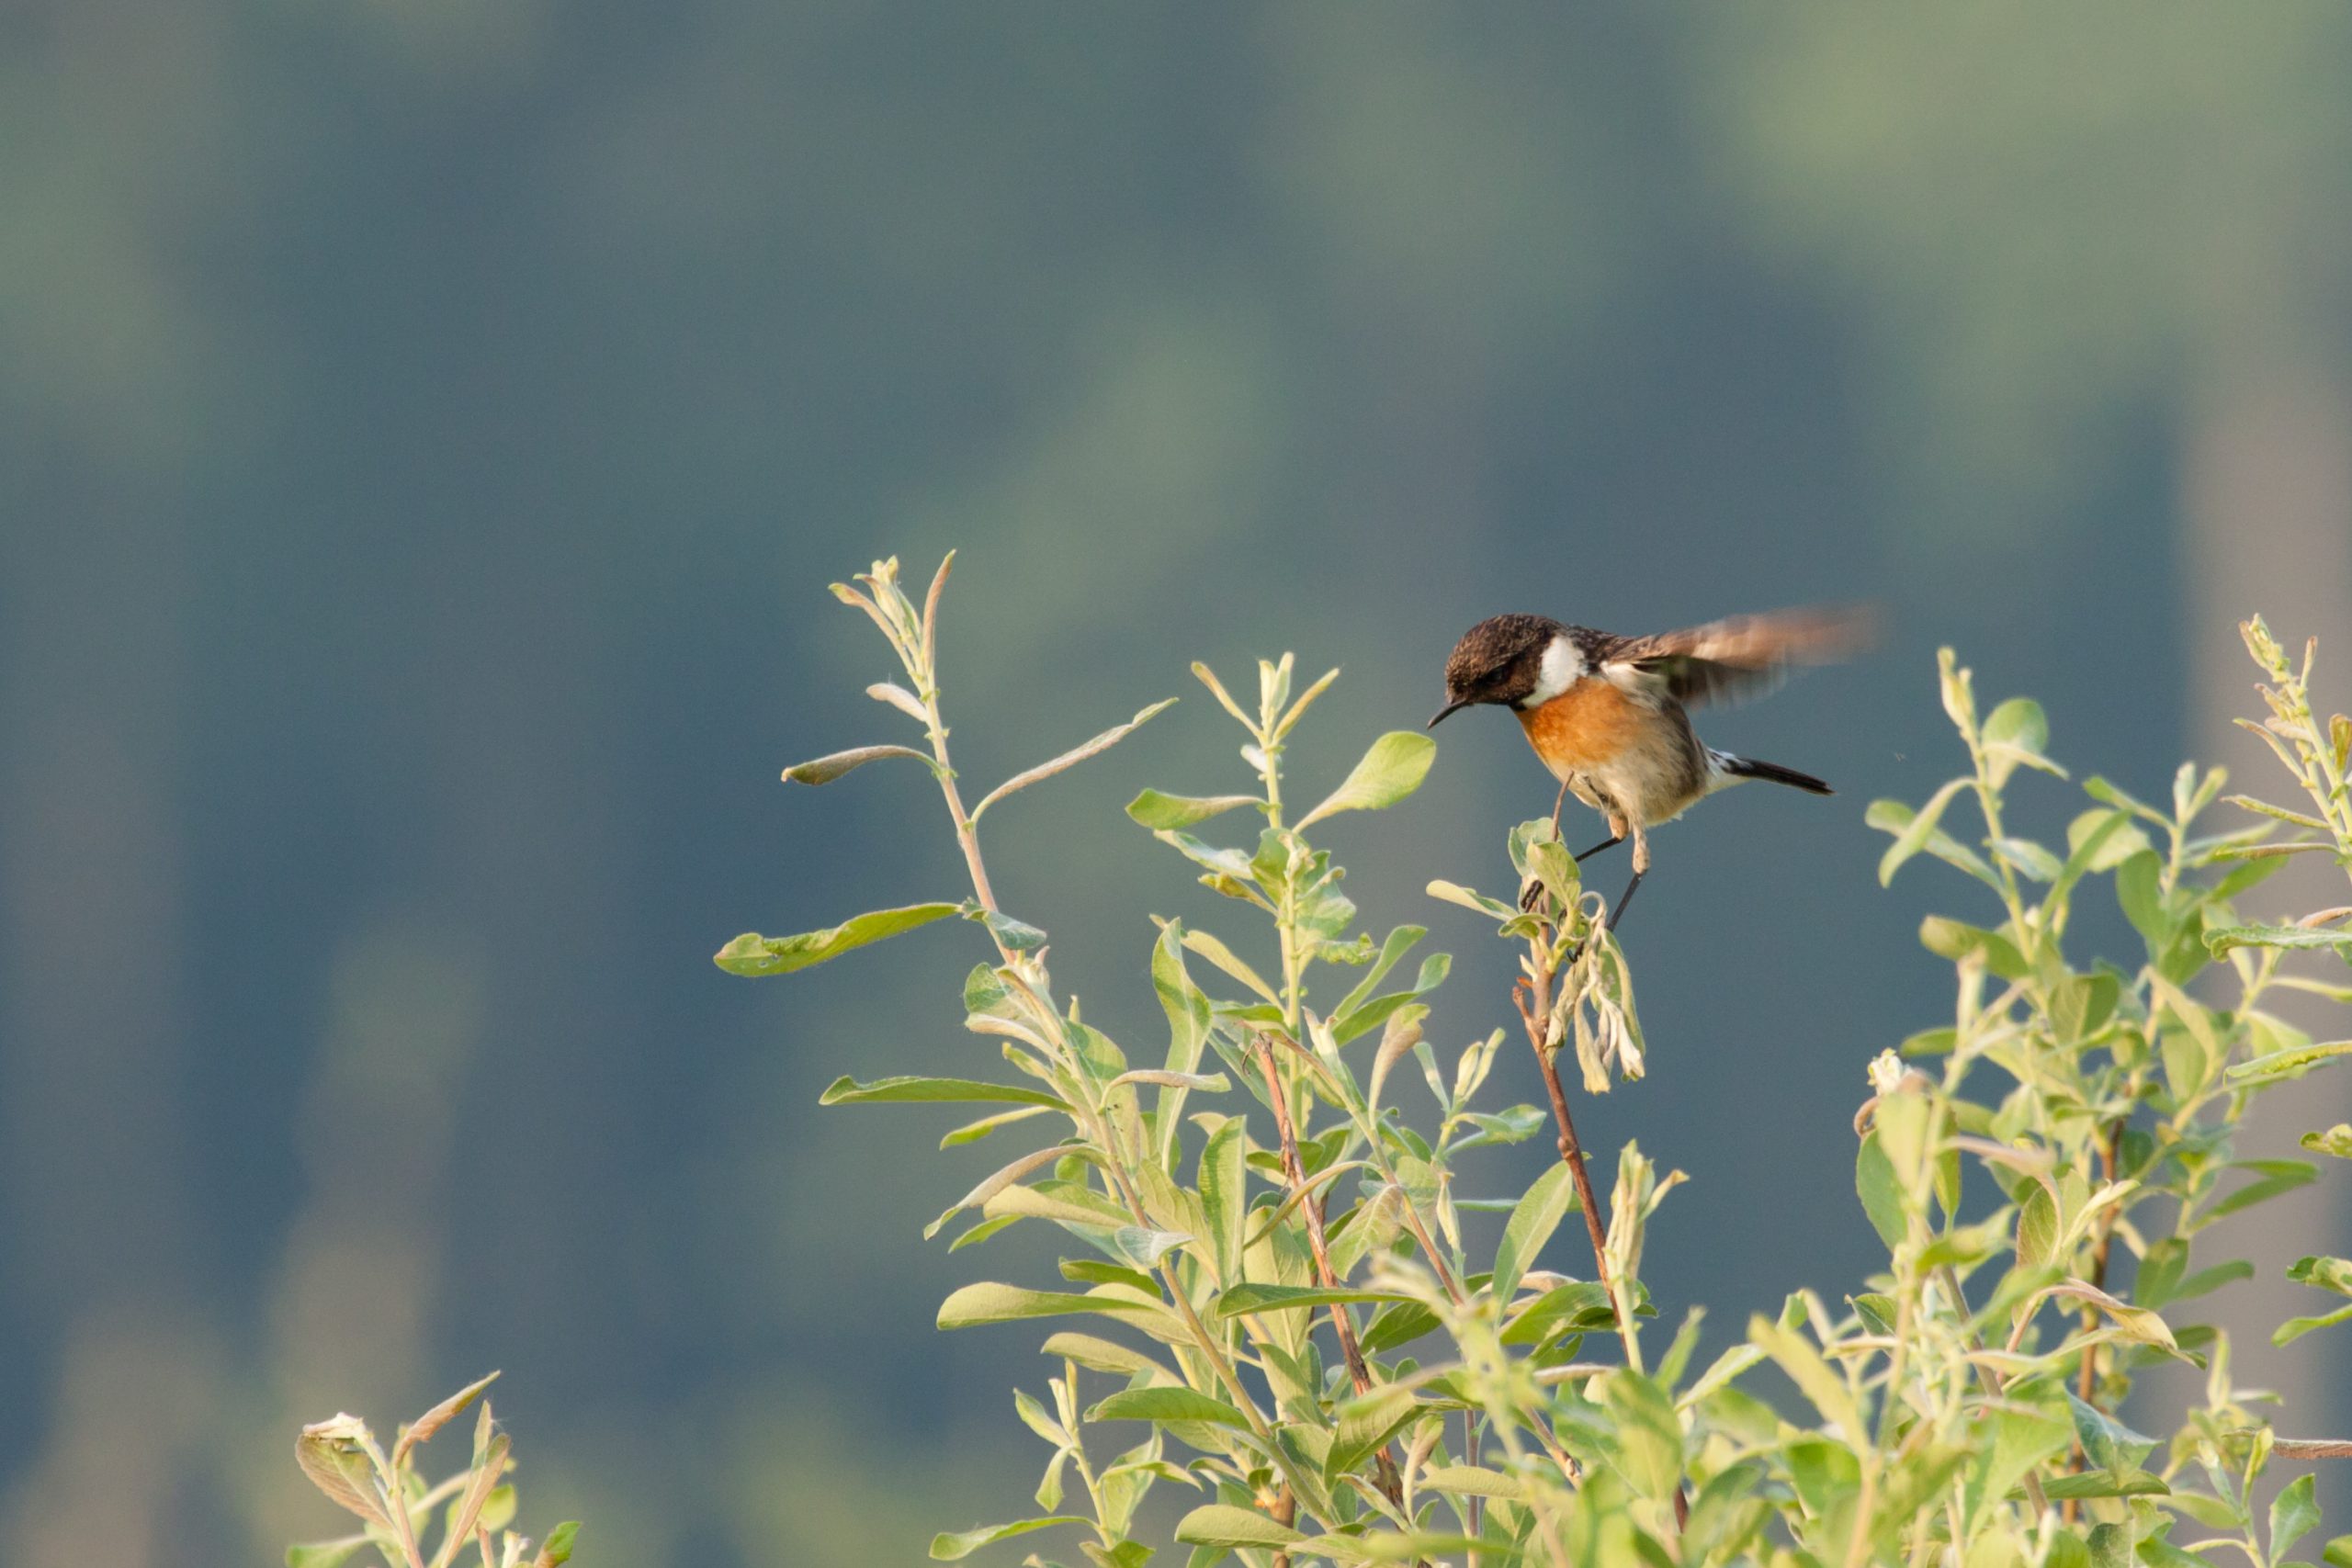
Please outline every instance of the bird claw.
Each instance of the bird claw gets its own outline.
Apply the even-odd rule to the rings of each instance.
[[[1544,890],[1544,886],[1540,879],[1531,878],[1520,897],[1519,907],[1523,912],[1534,913]]]

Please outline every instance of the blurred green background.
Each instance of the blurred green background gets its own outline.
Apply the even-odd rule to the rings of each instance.
[[[1183,671],[1283,651],[1347,671],[1294,754],[1307,788],[1335,778],[1373,733],[1426,718],[1453,638],[1505,608],[1636,632],[1778,603],[1874,598],[1889,626],[1877,655],[1705,724],[1709,738],[1831,777],[1837,800],[1748,789],[1668,830],[1629,936],[1652,1046],[1651,1077],[1584,1113],[1604,1155],[1627,1136],[1696,1179],[1659,1216],[1648,1266],[1668,1314],[1704,1299],[1717,1339],[1798,1284],[1849,1290],[1873,1251],[1851,1191],[1850,1116],[1871,1054],[1946,1012],[1948,972],[1912,939],[1925,909],[1974,910],[1965,880],[1922,864],[1882,893],[1866,802],[1923,795],[1957,763],[1932,692],[1932,648],[1957,642],[1987,695],[2040,694],[2066,762],[2153,793],[2190,751],[2255,766],[2226,725],[2252,701],[2234,620],[2334,637],[2324,695],[2352,689],[2352,21],[2338,6],[1075,6],[482,0],[20,0],[0,21],[0,1560],[27,1567],[254,1562],[338,1523],[289,1463],[294,1424],[350,1407],[384,1424],[496,1365],[530,1525],[582,1514],[592,1563],[820,1565],[914,1561],[932,1529],[1014,1515],[1041,1458],[1008,1404],[1046,1375],[1023,1331],[932,1332],[951,1285],[1040,1266],[1020,1235],[951,1259],[918,1229],[1001,1153],[929,1148],[951,1117],[815,1108],[831,1077],[984,1064],[954,999],[979,933],[940,926],[803,976],[751,984],[709,964],[721,941],[959,890],[951,841],[916,771],[787,791],[780,766],[903,726],[859,694],[888,652],[822,586],[897,551],[915,577],[960,547],[944,640],[961,768],[987,783],[1174,693],[1189,700],[1112,754],[992,815],[993,864],[1009,907],[1056,932],[1057,974],[1116,1035],[1154,1046],[1148,910],[1232,922],[1118,807],[1141,784],[1202,792],[1243,783],[1228,728]],[[1501,831],[1553,797],[1513,726],[1476,714],[1447,726],[1430,784],[1405,808],[1330,827],[1369,921],[1424,920],[1461,958],[1431,1031],[1450,1049],[1507,1020],[1502,956],[1425,881],[1507,882]],[[2256,1372],[2300,1393],[2299,1433],[2352,1427],[2331,1337],[2267,1352],[2290,1286],[2217,1297]],[[2266,1263],[2344,1247],[2343,1182],[2278,1207]],[[2343,1086],[2318,1080],[2291,1133],[2344,1116]],[[1522,1053],[1498,1074],[1510,1099],[1538,1097]],[[2077,797],[2040,785],[2045,829]],[[2259,908],[2309,907],[2283,878]]]

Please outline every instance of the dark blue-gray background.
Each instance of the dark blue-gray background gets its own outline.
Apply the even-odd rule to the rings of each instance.
[[[978,932],[939,927],[798,977],[750,984],[709,965],[719,942],[960,890],[955,851],[920,773],[879,767],[820,793],[778,784],[782,764],[904,728],[858,689],[892,672],[877,637],[823,587],[897,551],[918,579],[956,546],[944,648],[960,767],[983,784],[1174,693],[1188,700],[1103,760],[1005,805],[989,826],[1000,892],[1056,938],[1057,976],[1142,1057],[1162,1038],[1143,971],[1152,911],[1236,923],[1118,809],[1134,790],[1241,787],[1233,731],[1184,671],[1199,657],[1243,684],[1261,653],[1346,668],[1295,750],[1298,794],[1316,794],[1378,730],[1420,723],[1459,630],[1504,608],[1637,631],[1778,603],[1875,599],[1889,628],[1875,656],[1706,723],[1710,739],[1829,776],[1837,799],[1745,789],[1668,830],[1631,925],[1652,1074],[1585,1113],[1604,1156],[1628,1136],[1693,1177],[1657,1222],[1647,1271],[1670,1314],[1703,1298],[1716,1342],[1792,1287],[1850,1290],[1874,1252],[1851,1192],[1849,1116],[1871,1054],[1948,1013],[1947,973],[1912,940],[1925,909],[1981,914],[1964,880],[1922,863],[1882,893],[1865,803],[1926,795],[1957,762],[1932,691],[1933,648],[1957,643],[1987,695],[2040,694],[2068,763],[2157,794],[2183,754],[2245,758],[2225,723],[2251,701],[2232,622],[2263,607],[2287,634],[2334,633],[2333,700],[2352,682],[2351,21],[2332,6],[1782,7],[1157,6],[33,0],[0,18],[0,1559],[26,1564],[253,1562],[336,1522],[288,1463],[292,1424],[347,1406],[389,1424],[494,1364],[533,1521],[586,1514],[593,1561],[639,1565],[908,1562],[933,1529],[1018,1514],[1041,1451],[1012,1418],[1007,1386],[1046,1377],[1022,1330],[934,1336],[932,1311],[956,1281],[1047,1266],[1019,1235],[951,1258],[917,1231],[1001,1150],[932,1151],[948,1115],[815,1109],[834,1076],[985,1067],[955,1002]],[[1430,784],[1403,808],[1329,826],[1370,921],[1423,920],[1461,958],[1432,1029],[1448,1051],[1507,1021],[1504,961],[1473,919],[1419,894],[1430,877],[1502,885],[1501,830],[1552,799],[1513,726],[1479,713],[1448,725]],[[2254,1371],[2306,1393],[2292,1428],[2333,1432],[2326,1336],[2290,1362],[2256,1352],[2291,1291],[2221,1297]],[[2341,1248],[2344,1204],[2326,1191],[2293,1209],[2263,1257]],[[2030,779],[2028,818],[2054,832],[2076,796]],[[1498,1092],[1536,1097],[1524,1052],[1509,1052]],[[2316,1082],[2299,1125],[2343,1114]]]

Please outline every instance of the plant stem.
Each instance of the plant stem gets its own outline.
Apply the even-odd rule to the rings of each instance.
[[[1168,1294],[1194,1342],[1278,1470],[1287,1475],[1290,1467],[1269,1426],[1216,1340],[1195,1313],[1172,1261],[1163,1260],[1159,1269]],[[961,802],[948,758],[945,728],[939,716],[937,683],[927,667],[910,671],[919,681],[943,791],[978,903],[990,913],[999,912],[974,828]],[[1089,1106],[1094,1141],[1103,1151],[1113,1185],[1138,1224],[1150,1229],[1150,1221],[1125,1169],[1122,1153],[1099,1109]],[[1060,1033],[1061,1019],[1025,982],[1020,987],[1053,1039]],[[1004,964],[1019,975],[1023,966],[1016,953],[990,931]]]
[[[1514,987],[1513,997],[1544,1081],[1557,1132],[1556,1148],[1570,1173],[1594,1255],[1597,1273],[1609,1300],[1629,1366],[1638,1374],[1645,1369],[1629,1301],[1610,1262],[1606,1237],[1581,1145],[1556,1064],[1557,1050],[1546,1050],[1555,971],[1552,961],[1555,935],[1547,920],[1531,942],[1531,976]],[[1673,1502],[1678,1530],[1687,1525],[1689,1507],[1686,1490],[1679,1479]],[[1508,1303],[1498,1303],[1498,1311],[1507,1309]]]
[[[1260,1064],[1270,1093],[1285,1176],[1295,1191],[1303,1188],[1306,1179],[1281,1075],[1270,1039],[1260,1033],[1255,1042]],[[1356,1393],[1368,1394],[1374,1386],[1345,1303],[1333,1301],[1328,1308]],[[1340,1281],[1330,1261],[1319,1203],[1314,1197],[1305,1197],[1299,1204],[1319,1281],[1327,1289],[1339,1289]],[[1375,1454],[1376,1484],[1403,1517],[1404,1503],[1401,1481],[1385,1444]]]
[[[1557,1052],[1546,1049],[1554,974],[1549,960],[1552,929],[1547,925],[1532,944],[1536,950],[1533,978],[1526,983],[1527,999],[1513,995],[1546,1087],[1555,1123],[1557,1151],[1569,1169],[1594,1255],[1598,1276],[1611,1303],[1629,1363],[1638,1372],[1644,1366],[1631,1318],[1630,1303],[1623,1298],[1609,1261],[1606,1239],[1581,1143],[1575,1129],[1563,1082],[1556,1066]]]

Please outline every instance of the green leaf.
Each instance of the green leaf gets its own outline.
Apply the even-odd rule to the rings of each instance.
[[[943,1150],[977,1142],[987,1137],[1005,1126],[1045,1113],[1050,1108],[1043,1106],[1025,1106],[1016,1110],[982,1118],[951,1130],[942,1136],[939,1146]]]
[[[1218,1297],[1216,1310],[1219,1316],[1230,1317],[1246,1314],[1340,1303],[1410,1302],[1414,1298],[1397,1292],[1346,1287],[1297,1286],[1244,1281],[1228,1288]]]
[[[1340,811],[1385,808],[1408,796],[1419,786],[1434,760],[1437,746],[1429,736],[1408,731],[1392,731],[1378,738],[1337,790],[1297,822],[1299,829]]]
[[[369,1543],[368,1537],[360,1535],[330,1541],[290,1545],[285,1554],[286,1568],[336,1568]]]
[[[2051,990],[2050,1013],[2063,1043],[2086,1040],[2093,1035],[2112,1017],[2120,996],[2119,977],[2109,972],[2073,976]]]
[[[1874,1130],[1861,1139],[1856,1163],[1856,1189],[1869,1219],[1890,1252],[1901,1245],[1908,1233],[1902,1189],[1892,1162],[1882,1146],[1878,1132]]]
[[[1126,814],[1138,824],[1154,830],[1184,829],[1232,809],[1261,804],[1254,795],[1235,795],[1202,797],[1171,795],[1151,789],[1144,789],[1125,807]]]
[[[532,1568],[560,1568],[572,1557],[578,1535],[582,1528],[580,1520],[560,1522],[551,1529],[532,1564]]]
[[[718,965],[730,973],[752,977],[791,972],[829,960],[853,949],[962,912],[957,904],[936,902],[862,914],[833,928],[781,938],[769,938],[748,932],[731,941],[714,956]]]
[[[2307,1472],[2294,1479],[2273,1499],[2269,1513],[2269,1551],[2274,1563],[2284,1559],[2295,1545],[2321,1522],[2321,1511],[2314,1498],[2315,1478]]]
[[[2119,907],[2153,952],[2160,950],[2171,938],[2172,923],[2164,908],[2161,886],[2163,863],[2152,850],[2132,854],[2118,865],[2113,878]]]
[[[1577,1281],[1553,1288],[1508,1322],[1500,1337],[1502,1344],[1512,1346],[1543,1343],[1562,1330],[1579,1331],[1607,1328],[1614,1325],[1614,1314],[1605,1289],[1599,1281]],[[1647,1306],[1645,1288],[1635,1282],[1635,1316],[1655,1316],[1655,1309]]]
[[[1842,1373],[1832,1368],[1812,1343],[1797,1333],[1758,1314],[1751,1318],[1749,1338],[1787,1373],[1824,1418],[1854,1441],[1867,1433],[1855,1395]]]
[[[2208,1209],[2202,1217],[2204,1223],[2240,1211],[2314,1181],[2318,1173],[2315,1167],[2309,1162],[2290,1158],[2232,1161],[2231,1168],[2256,1172],[2259,1179],[2233,1191]]]
[[[1933,828],[1926,836],[1920,849],[1971,874],[1997,893],[2003,891],[2002,884],[1990,866],[1980,857],[1939,827]],[[1888,798],[1873,802],[1866,812],[1865,822],[1868,827],[1899,836],[1915,819],[1912,807]]]
[[[2028,1408],[2010,1408],[1990,1413],[1985,1422],[1991,1430],[1979,1443],[1980,1463],[1975,1485],[1968,1495],[1970,1509],[1981,1507],[1985,1500],[1999,1501],[2036,1465],[2064,1453],[2074,1440],[2072,1423],[2056,1416]]]
[[[1894,832],[1894,840],[1883,856],[1877,871],[1882,886],[1889,886],[1898,869],[1928,845],[1931,836],[1939,832],[1939,818],[1952,799],[1971,781],[1957,777],[1940,787],[1916,814],[1900,801],[1887,800],[1874,801],[1866,815],[1866,825]]]
[[[2039,1269],[2053,1261],[2059,1228],[2056,1204],[2048,1188],[2034,1180],[2019,1208],[2016,1248],[2018,1265],[2029,1269]]]
[[[2120,1478],[2136,1470],[2155,1446],[2155,1440],[2135,1432],[2069,1392],[2066,1396],[2077,1436],[2089,1464]]]
[[[1066,770],[1108,749],[1177,701],[1170,697],[1139,710],[1131,720],[1102,732],[1079,746],[1005,781],[982,798],[970,812],[969,820],[976,824],[990,806],[1006,796]]]
[[[1405,953],[1426,936],[1426,928],[1405,925],[1392,929],[1365,974],[1332,1010],[1331,1017],[1336,1021],[1365,1005],[1372,998],[1377,987]]]
[[[2315,1288],[2330,1291],[2340,1295],[2352,1296],[2352,1261],[2328,1256],[2304,1256],[2290,1266],[2286,1275],[2292,1281]]]
[[[2301,1146],[2308,1150],[2341,1158],[2352,1159],[2352,1124],[2338,1123],[2324,1132],[2313,1132],[2303,1134],[2300,1141]]]
[[[1989,971],[2002,978],[2015,980],[2025,978],[2030,969],[2015,945],[2004,935],[1943,917],[1928,915],[1921,923],[1919,941],[1929,951],[1956,964],[1973,953],[1981,953]]]
[[[892,1077],[861,1084],[846,1075],[838,1078],[820,1095],[820,1105],[878,1102],[1002,1102],[1046,1108],[1062,1108],[1065,1102],[1053,1094],[1036,1089],[962,1079],[913,1077]]]
[[[2233,1085],[2245,1088],[2301,1077],[2312,1067],[2352,1052],[2352,1039],[2310,1044],[2271,1052],[2229,1068],[2225,1076]]]
[[[1250,965],[1232,953],[1223,942],[1204,931],[1187,929],[1182,932],[1181,941],[1183,947],[1202,956],[1230,976],[1254,991],[1270,1003],[1280,1006],[1280,998],[1262,977]]]
[[[2253,1278],[2256,1271],[2252,1263],[2245,1260],[2232,1260],[2198,1271],[2183,1280],[2174,1291],[2170,1299],[2176,1302],[2193,1300],[2224,1285]]]
[[[2030,698],[2017,697],[2003,702],[1984,721],[1981,735],[1989,765],[1987,770],[1993,788],[2001,789],[2018,765],[2023,764],[2064,777],[2064,772],[2045,758],[2049,725],[2041,705]]]
[[[2120,1474],[2098,1470],[2046,1478],[2041,1482],[2045,1496],[2053,1502],[2106,1497],[2167,1495],[2170,1487],[2158,1477],[2144,1471],[2132,1471]]]
[[[936,1326],[943,1330],[1033,1318],[1097,1313],[1118,1314],[1149,1314],[1159,1310],[1157,1304],[1117,1294],[1051,1292],[1030,1290],[997,1282],[980,1282],[961,1287],[945,1299],[938,1312]]]
[[[1388,1019],[1442,983],[1450,972],[1451,954],[1437,953],[1426,956],[1411,986],[1408,989],[1388,993],[1335,1015],[1330,1021],[1334,1042],[1342,1045],[1385,1023]]]
[[[2006,835],[1991,841],[1991,847],[2000,858],[2029,877],[2045,883],[2053,883],[2064,874],[2064,866],[2052,852],[2036,841]]]
[[[787,768],[782,773],[783,781],[815,785],[827,784],[869,762],[888,757],[903,756],[922,762],[937,773],[937,766],[933,759],[925,753],[905,746],[891,744],[856,748],[831,754]]]
[[[1047,934],[1044,930],[1001,912],[989,910],[974,906],[965,911],[967,918],[986,926],[1004,948],[1015,953],[1032,953],[1042,949],[1046,943]]]
[[[2352,1568],[2352,1534],[2331,1539],[2323,1549],[2322,1561],[2331,1568]]]
[[[1604,1399],[1617,1427],[1617,1450],[1611,1457],[1619,1472],[1638,1494],[1659,1501],[1674,1495],[1683,1472],[1683,1432],[1672,1402],[1657,1384],[1630,1369],[1621,1369],[1605,1379]]]
[[[1247,1143],[1245,1120],[1237,1116],[1227,1120],[1206,1139],[1200,1155],[1196,1176],[1201,1202],[1207,1220],[1208,1242],[1218,1281],[1235,1281],[1240,1279],[1242,1246],[1248,1214],[1245,1156]]]
[[[1428,896],[1487,915],[1506,924],[1521,917],[1521,912],[1513,907],[1452,882],[1437,879],[1427,884],[1425,890]]]
[[[1306,1540],[1302,1533],[1255,1512],[1231,1505],[1211,1504],[1192,1510],[1177,1523],[1173,1535],[1178,1541],[1193,1545],[1233,1548],[1261,1547],[1280,1548]]]
[[[1109,1395],[1084,1413],[1086,1422],[1136,1419],[1161,1422],[1200,1422],[1247,1428],[1249,1421],[1239,1410],[1223,1401],[1186,1387],[1153,1387],[1125,1390]]]
[[[1125,1377],[1144,1373],[1151,1375],[1157,1381],[1171,1381],[1174,1375],[1152,1358],[1127,1347],[1093,1336],[1067,1331],[1052,1334],[1040,1348],[1040,1354],[1068,1359],[1094,1371]]]
[[[1428,1467],[1419,1472],[1420,1488],[1432,1488],[1444,1493],[1522,1501],[1526,1490],[1522,1483],[1510,1475],[1489,1469],[1468,1464]]]
[[[987,1177],[926,1226],[922,1234],[925,1240],[931,1239],[955,1215],[968,1209],[987,1210],[990,1201],[1035,1169],[1073,1155],[1080,1145],[1053,1145],[1021,1156]]]
[[[2272,1341],[2275,1346],[2284,1346],[2316,1329],[2331,1326],[2352,1319],[2352,1306],[2347,1306],[2323,1315],[2295,1317],[2282,1324],[2273,1333]]]
[[[1338,1409],[1338,1427],[1326,1458],[1324,1474],[1334,1479],[1356,1467],[1384,1446],[1399,1428],[1415,1419],[1420,1408],[1410,1388],[1390,1382],[1343,1403]]]
[[[1571,1169],[1564,1161],[1552,1165],[1532,1184],[1514,1207],[1497,1252],[1491,1284],[1492,1298],[1498,1307],[1507,1308],[1517,1290],[1519,1281],[1576,1200]]]
[[[2256,925],[2248,926],[2229,926],[2209,929],[2204,937],[2209,951],[2218,957],[2237,947],[2251,946],[2290,950],[2332,950],[2352,954],[2352,932],[2309,928],[2297,925]]]
[[[1086,1525],[1091,1522],[1081,1517],[1056,1516],[982,1528],[957,1533],[939,1533],[932,1541],[928,1556],[934,1561],[959,1561],[981,1547],[1054,1526],[1067,1524]]]
[[[978,1245],[1014,1224],[1023,1216],[1016,1214],[1001,1214],[993,1218],[986,1218],[976,1224],[951,1241],[948,1250],[951,1254],[967,1247]]]

